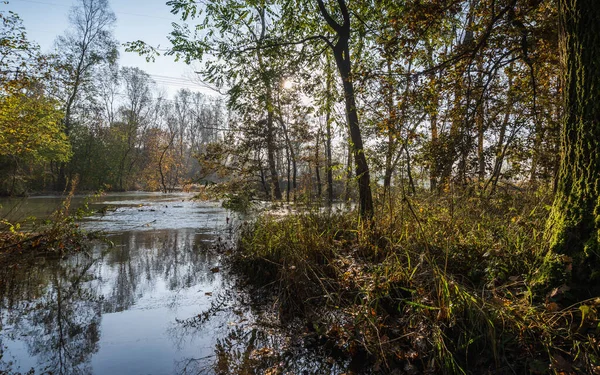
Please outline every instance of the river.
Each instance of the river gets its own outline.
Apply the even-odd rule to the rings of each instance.
[[[213,249],[214,243],[230,240],[237,218],[214,202],[193,201],[190,194],[121,193],[104,195],[91,204],[92,208],[105,214],[97,213],[82,222],[84,230],[105,230],[107,242],[95,242],[88,251],[61,258],[41,257],[0,270],[0,373],[26,373],[32,369],[37,373],[70,374],[160,374],[212,372],[216,346],[232,327],[251,320],[251,312],[240,309],[219,309],[220,298],[234,291],[221,266],[221,253]],[[42,219],[60,204],[60,197],[47,196],[0,201],[3,206],[0,217],[15,218],[34,215]],[[206,310],[211,312],[202,324],[184,324],[199,318]],[[74,197],[73,206],[82,205],[83,197]]]

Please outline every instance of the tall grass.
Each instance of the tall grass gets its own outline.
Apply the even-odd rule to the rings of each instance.
[[[533,284],[545,254],[543,233],[550,203],[549,196],[543,192],[531,193],[514,193],[493,198],[450,196],[389,197],[380,205],[375,220],[370,223],[362,223],[355,212],[309,211],[284,217],[264,215],[243,229],[234,264],[247,280],[267,294],[273,294],[282,322],[299,317],[349,358],[366,354],[373,369],[442,373],[600,373],[599,327],[597,313],[600,297],[570,305],[567,285],[547,291]]]

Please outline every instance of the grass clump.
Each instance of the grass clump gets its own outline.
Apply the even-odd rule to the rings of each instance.
[[[360,222],[355,212],[307,212],[280,217],[265,215],[243,228],[234,265],[258,291],[257,296],[271,295],[283,323],[299,318],[304,322],[301,334],[318,335],[320,341],[330,352],[347,357],[352,362],[368,363],[369,371],[385,373],[401,370],[405,373],[511,373],[600,373],[600,327],[597,313],[600,306],[600,298],[595,297],[575,303],[569,298],[569,288],[565,285],[543,293],[530,282],[539,278],[539,270],[543,262],[543,232],[550,202],[546,193],[516,193],[492,198],[447,196],[442,198],[423,195],[415,198],[400,197],[386,200],[371,223]]]

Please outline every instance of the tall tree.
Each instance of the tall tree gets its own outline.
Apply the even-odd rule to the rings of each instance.
[[[205,62],[205,68],[198,72],[204,79],[229,93],[229,107],[242,113],[255,124],[261,129],[260,136],[265,142],[255,142],[266,150],[272,197],[278,200],[282,198],[276,162],[277,145],[276,138],[275,90],[279,89],[281,73],[277,68],[284,54],[264,48],[272,37],[273,27],[273,13],[264,2],[249,2],[241,0],[226,0],[210,2],[200,8],[196,2],[185,0],[173,0],[166,3],[172,7],[172,12],[181,14],[183,22],[197,19],[196,32],[191,32],[187,24],[176,25],[169,38],[174,47],[166,54],[172,54],[189,62],[196,60]],[[130,48],[139,51],[148,51],[148,47],[139,41],[130,44]],[[203,30],[202,34],[197,32]]]
[[[94,69],[104,62],[114,62],[118,56],[117,43],[113,37],[111,29],[116,21],[116,17],[110,8],[107,0],[80,0],[79,4],[72,9],[69,17],[70,27],[62,36],[58,37],[55,43],[57,60],[57,65],[61,67],[60,71],[58,96],[63,103],[64,115],[64,130],[67,136],[71,135],[75,124],[74,113],[78,102],[83,97],[82,92],[85,87],[90,88],[93,76]],[[60,164],[58,171],[58,177],[56,183],[57,189],[63,189],[65,182],[65,164]]]
[[[548,225],[551,254],[567,255],[566,262],[572,261],[572,279],[576,282],[595,282],[597,286],[600,279],[600,109],[600,77],[598,70],[600,62],[600,4],[596,0],[559,0],[561,56],[563,64],[564,94],[564,115],[561,145],[561,162],[556,195]]]
[[[129,188],[128,179],[131,175],[134,168],[139,164],[142,136],[149,125],[149,115],[152,110],[152,91],[154,83],[147,73],[138,68],[125,67],[121,70],[124,86],[124,104],[120,109],[122,122],[115,126],[122,142],[119,166],[118,171],[118,189],[123,190]]]
[[[55,43],[59,61],[63,68],[64,107],[65,115],[64,121],[65,125],[65,132],[69,135],[73,126],[72,114],[75,103],[80,97],[80,90],[85,84],[89,83],[92,77],[93,69],[101,63],[115,60],[117,56],[117,42],[113,37],[111,29],[116,21],[116,17],[110,8],[107,0],[80,0],[79,4],[71,10],[69,18],[71,26],[62,36],[58,37]]]
[[[374,209],[370,183],[370,173],[368,164],[364,150],[359,119],[352,74],[352,62],[350,52],[351,22],[349,9],[345,0],[337,0],[337,9],[333,12],[329,11],[322,0],[317,0],[318,8],[322,17],[327,24],[334,32],[335,43],[327,42],[331,48],[340,76],[342,80],[347,122],[355,165],[355,169],[358,181],[359,189],[359,207],[360,213],[363,218],[370,218],[373,214]],[[336,20],[331,14],[341,14],[341,20]]]

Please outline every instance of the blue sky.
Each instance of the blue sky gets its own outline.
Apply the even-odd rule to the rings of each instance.
[[[114,34],[117,40],[122,43],[140,39],[154,46],[168,47],[169,43],[166,37],[172,29],[171,23],[179,21],[178,17],[170,13],[170,9],[166,4],[166,0],[111,0],[110,5],[117,18]],[[6,5],[0,0],[0,9],[14,11],[23,19],[29,39],[39,44],[44,52],[50,51],[56,37],[64,32],[68,26],[68,15],[71,7],[77,4],[76,0],[9,0]],[[164,87],[170,97],[180,88],[185,87],[214,95],[187,79],[193,75],[193,68],[182,62],[174,62],[172,57],[159,56],[154,63],[147,63],[144,58],[134,53],[126,53],[121,46],[120,66],[136,66],[146,71],[156,80],[159,87]]]

